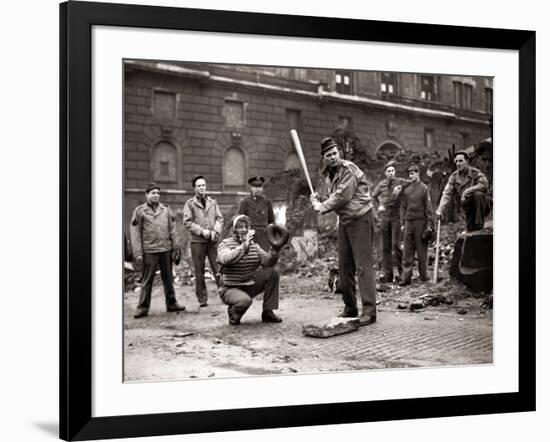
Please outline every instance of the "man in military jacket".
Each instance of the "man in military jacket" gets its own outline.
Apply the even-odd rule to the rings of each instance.
[[[394,197],[393,193],[396,187],[405,183],[404,179],[395,177],[395,163],[391,161],[385,165],[384,170],[385,178],[376,187],[372,195],[374,201],[378,202],[378,211],[380,218],[380,235],[382,246],[382,252],[383,256],[382,260],[384,273],[381,279],[382,282],[393,282],[394,278],[393,271],[396,267],[400,278],[402,271],[402,254],[400,246],[401,232],[401,227],[399,207],[399,200]]]
[[[338,236],[338,250],[339,272],[345,306],[341,317],[359,317],[356,295],[355,273],[357,273],[362,304],[362,311],[360,317],[360,325],[367,325],[376,322],[376,297],[372,255],[374,223],[373,218],[373,204],[364,172],[352,162],[341,159],[337,143],[331,138],[326,138],[321,141],[321,153],[325,167],[323,173],[325,179],[323,192],[326,196],[321,196],[317,193],[311,195],[311,200],[314,210],[323,214],[333,211],[339,215]]]
[[[147,316],[150,307],[152,286],[157,268],[160,267],[162,282],[163,282],[167,311],[171,312],[178,311],[184,311],[185,307],[178,304],[176,298],[173,284],[172,265],[172,252],[179,249],[179,240],[176,229],[176,223],[174,215],[168,206],[160,203],[160,187],[153,183],[148,185],[145,191],[146,202],[140,205],[134,210],[131,222],[131,239],[134,257],[137,265],[142,268],[142,283],[138,305],[134,317],[139,318]]]
[[[263,186],[266,179],[262,176],[255,176],[248,179],[251,194],[242,200],[240,204],[238,214],[246,215],[251,220],[252,228],[255,232],[254,240],[264,251],[268,251],[270,247],[266,232],[267,225],[274,222],[274,213],[271,201],[267,199],[263,196]]]
[[[216,283],[219,283],[217,263],[217,244],[221,234],[223,226],[223,216],[215,200],[206,195],[206,179],[202,176],[197,176],[191,181],[195,190],[195,196],[187,201],[184,207],[183,214],[183,223],[185,227],[191,234],[191,253],[194,267],[196,282],[195,291],[200,307],[206,307],[208,298],[207,290],[205,280],[205,262],[207,256],[209,261],[212,272],[216,279]]]
[[[484,219],[490,210],[490,203],[487,197],[487,193],[489,185],[487,178],[479,169],[468,165],[469,158],[467,152],[459,151],[454,154],[454,160],[457,167],[456,171],[452,173],[444,189],[436,214],[440,218],[444,208],[454,197],[456,203],[460,200],[460,205],[455,203],[455,207],[462,207],[465,213],[467,231],[474,231],[482,229],[484,225]]]

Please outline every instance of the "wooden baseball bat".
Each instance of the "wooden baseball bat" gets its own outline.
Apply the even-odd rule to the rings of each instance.
[[[297,153],[300,160],[301,165],[306,177],[310,190],[311,194],[315,193],[313,188],[308,170],[306,162],[304,157],[302,148],[296,130],[292,129],[290,132],[293,143]]]
[[[434,269],[433,280],[434,284],[437,283],[438,277],[439,258],[440,236],[440,228],[441,220],[438,216],[437,225],[436,247],[435,256]]]

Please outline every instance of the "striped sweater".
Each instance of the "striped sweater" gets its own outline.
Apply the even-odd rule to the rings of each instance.
[[[233,286],[254,285],[253,277],[255,273],[262,265],[267,266],[274,266],[278,258],[278,252],[271,249],[267,253],[255,243],[250,244],[249,250],[245,252],[243,245],[239,243],[235,238],[232,237],[224,239],[219,245],[217,250],[218,254],[217,260],[221,264],[222,282],[222,286]]]

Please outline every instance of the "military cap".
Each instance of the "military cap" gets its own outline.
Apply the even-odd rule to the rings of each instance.
[[[457,155],[463,155],[466,160],[469,160],[469,156],[467,152],[462,150],[458,151],[456,151],[453,156],[453,158],[456,158]]]
[[[198,179],[203,179],[205,180],[204,176],[200,175],[195,176],[192,180],[192,186],[195,187],[195,184]]]
[[[262,176],[253,176],[248,179],[248,184],[252,186],[261,186],[264,184],[265,180],[266,179]]]
[[[325,137],[327,138],[323,138],[320,142],[321,148],[321,155],[324,155],[325,152],[334,147],[338,147],[338,145],[334,139],[330,137]]]
[[[160,187],[155,183],[149,183],[145,189],[145,193],[149,193],[150,191],[154,189],[158,189],[160,192]]]
[[[395,161],[392,160],[390,161],[384,165],[384,171],[385,171],[390,167],[394,167],[394,169],[396,164]]]
[[[408,168],[407,170],[408,172],[413,171],[419,172],[420,170],[418,165],[416,164],[411,164]]]

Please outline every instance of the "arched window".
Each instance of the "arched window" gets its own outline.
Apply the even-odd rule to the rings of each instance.
[[[300,161],[298,155],[294,152],[290,152],[287,156],[285,160],[284,169],[285,171],[295,169],[297,169],[301,170],[301,166]]]
[[[401,149],[399,145],[397,143],[390,141],[389,141],[382,143],[376,150],[376,154],[378,158],[391,158],[397,154]]]
[[[151,163],[153,180],[157,182],[177,182],[177,149],[170,143],[163,141],[154,146],[152,153],[152,159]]]
[[[226,150],[224,154],[223,171],[223,182],[225,190],[239,190],[245,188],[246,178],[246,160],[243,152],[238,146],[232,146]]]

